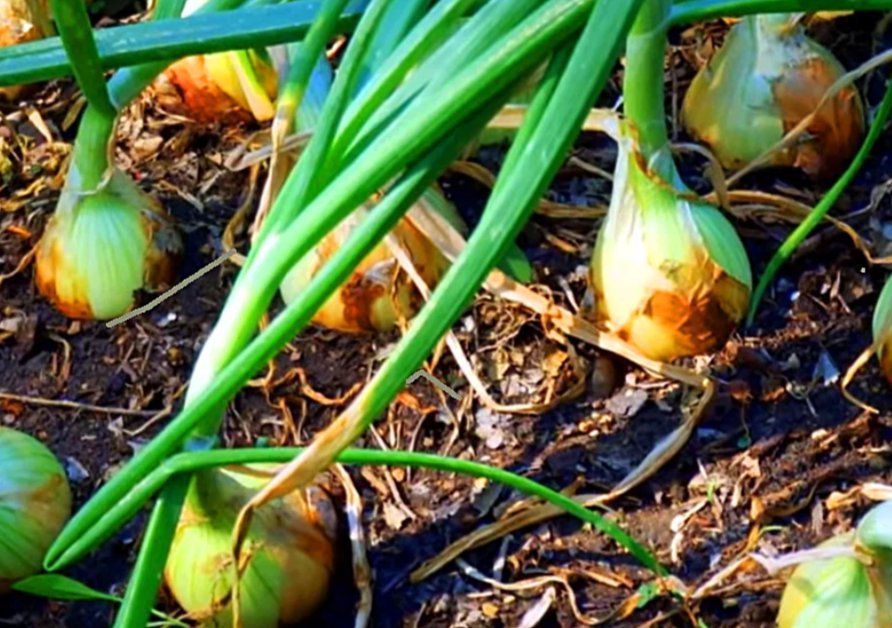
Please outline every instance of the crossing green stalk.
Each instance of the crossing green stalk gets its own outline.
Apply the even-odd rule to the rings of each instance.
[[[83,0],[51,0],[50,4],[53,16],[66,53],[72,64],[72,69],[77,82],[89,104],[104,115],[114,117],[115,111],[110,101],[88,14]]]
[[[778,13],[811,12],[829,10],[883,11],[892,9],[892,1],[888,0],[685,0],[674,4],[670,17],[670,23],[676,25],[726,17],[738,17],[763,13]]]

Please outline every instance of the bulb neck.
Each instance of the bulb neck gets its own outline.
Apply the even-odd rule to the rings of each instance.
[[[669,142],[664,105],[664,61],[671,4],[670,0],[645,0],[627,39],[625,72],[623,84],[624,109],[626,118],[634,127],[640,149],[648,163],[657,168],[657,172],[669,181],[673,178],[670,169],[674,169],[668,148]]]
[[[72,164],[66,182],[66,190],[76,194],[94,194],[109,178],[109,171],[112,161],[113,139],[115,128],[116,116],[109,116],[88,105],[81,121],[72,153]]]

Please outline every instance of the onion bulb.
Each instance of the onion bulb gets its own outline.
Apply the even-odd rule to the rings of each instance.
[[[607,215],[598,235],[590,270],[590,275],[599,320],[651,359],[666,361],[719,349],[746,312],[752,287],[751,272],[746,252],[734,229],[717,208],[699,199],[685,188],[671,164],[674,181],[664,181],[645,162],[627,126],[617,132],[619,147],[611,200]]]
[[[312,319],[315,324],[334,330],[351,333],[386,331],[394,328],[398,320],[411,318],[417,310],[421,297],[393,254],[386,242],[381,242],[355,268],[352,275],[327,301]],[[344,243],[349,235],[361,222],[365,215],[366,209],[360,209],[344,220],[333,230],[323,238],[313,251],[303,257],[287,274],[280,287],[283,300],[288,303],[297,298],[324,264]],[[423,234],[404,218],[392,229],[391,234],[411,259],[416,269],[427,285],[433,288],[448,267],[448,261]],[[434,188],[429,188],[424,197],[432,207],[458,229],[465,228],[452,205]]]
[[[36,40],[44,38],[54,33],[47,0],[0,0],[0,47],[5,47]],[[22,95],[27,86],[12,86],[0,88],[0,99],[13,100]]]
[[[802,26],[789,14],[747,16],[731,28],[723,46],[695,77],[684,99],[682,112],[684,124],[691,135],[709,146],[726,169],[738,169],[744,167],[778,143],[784,135],[815,110],[828,88],[846,72],[831,52],[807,37]],[[864,135],[865,118],[859,94],[854,87],[848,86],[838,92],[823,105],[805,131],[790,147],[773,153],[767,165],[800,168],[813,178],[828,178],[840,173],[848,164],[860,145]]]
[[[93,193],[81,194],[68,190],[64,190],[55,213],[50,220],[39,243],[36,256],[36,281],[38,289],[61,313],[73,318],[106,320],[125,314],[133,306],[135,290],[143,289],[154,291],[166,289],[174,279],[176,263],[182,248],[181,240],[159,203],[140,189],[125,173],[115,169],[106,184]]]
[[[249,563],[240,577],[239,602],[241,625],[253,628],[264,628],[297,622],[309,616],[326,596],[333,570],[336,521],[331,503],[321,489],[313,488],[306,493],[295,492],[269,503],[255,511],[243,552]],[[232,593],[235,572],[232,560],[232,531],[238,511],[268,480],[256,471],[269,473],[277,465],[251,465],[237,470],[219,469],[200,473],[193,478],[176,531],[164,572],[165,582],[179,604],[196,620],[218,627],[227,627],[233,624]]]
[[[884,286],[879,296],[872,320],[872,332],[877,354],[882,370],[888,381],[892,384],[892,277],[889,278]]]
[[[871,510],[862,520],[855,531],[833,537],[820,545],[821,549],[851,547],[851,555],[812,559],[797,566],[785,587],[777,619],[778,628],[836,628],[840,626],[867,628],[887,628],[892,625],[892,502],[884,502]]]
[[[275,113],[273,101],[276,97],[278,80],[277,72],[265,49],[264,50],[232,51],[187,57],[172,64],[155,82],[155,95],[165,108],[205,124],[246,122],[252,118],[258,121],[266,121],[272,119]],[[190,15],[206,4],[207,0],[186,0],[182,16]]]
[[[70,516],[72,496],[65,473],[55,456],[40,442],[28,435],[7,427],[0,427],[0,538],[0,592],[7,590],[11,583],[40,571],[45,553]]]

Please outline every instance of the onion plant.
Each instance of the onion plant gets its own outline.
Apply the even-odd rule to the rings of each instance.
[[[183,0],[159,0],[153,24],[131,25],[91,34],[80,4],[58,0],[60,37],[0,51],[0,85],[74,74],[90,104],[79,131],[97,164],[75,157],[84,174],[76,191],[92,190],[114,179],[107,155],[115,115],[172,60],[187,55],[301,41],[290,77],[292,105],[298,107],[313,67],[327,41],[337,32],[353,32],[311,140],[274,201],[194,368],[183,410],[78,511],[47,553],[44,564],[50,571],[69,566],[107,539],[151,497],[158,495],[116,626],[143,626],[149,615],[193,473],[204,465],[287,462],[279,474],[246,503],[236,522],[233,541],[236,560],[256,508],[305,487],[334,461],[417,465],[488,477],[550,501],[605,531],[658,574],[665,573],[649,553],[610,522],[535,482],[484,465],[414,454],[346,450],[384,410],[468,304],[491,268],[503,257],[557,171],[625,44],[628,62],[624,84],[626,120],[617,132],[622,150],[610,221],[639,220],[659,225],[635,236],[662,259],[639,255],[637,267],[653,282],[637,291],[650,304],[659,292],[670,305],[703,296],[709,314],[724,317],[705,345],[688,342],[696,330],[686,330],[653,354],[665,359],[714,348],[744,314],[750,289],[749,269],[735,233],[715,209],[691,197],[678,176],[667,149],[662,83],[666,32],[671,25],[723,16],[825,9],[891,9],[892,0],[632,0],[491,0],[442,0],[402,21],[387,18],[388,0],[304,2],[237,9],[225,18],[210,12],[234,8],[238,0],[212,0],[194,16],[176,21]],[[227,402],[299,331],[508,99],[515,88],[542,64],[547,65],[475,232],[387,360],[342,415],[304,450],[212,451]],[[285,275],[333,228],[378,192],[384,195],[303,290],[257,334]],[[608,301],[601,316],[646,344],[663,321],[646,320],[641,302],[623,303],[609,274],[612,255],[605,242],[593,262],[593,279]],[[691,269],[691,275],[669,284],[657,272],[663,260]],[[126,65],[105,85],[102,70]],[[708,281],[695,273],[704,264],[712,270]],[[659,229],[668,229],[679,238],[659,237]]]

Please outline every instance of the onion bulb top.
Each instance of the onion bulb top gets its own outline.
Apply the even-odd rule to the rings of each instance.
[[[173,112],[185,115],[203,124],[246,122],[250,120],[265,121],[272,119],[275,113],[275,100],[278,87],[278,75],[273,63],[265,49],[231,51],[186,57],[170,65],[155,82],[155,96],[162,105]],[[182,15],[189,16],[203,6],[208,0],[186,0]]]
[[[55,456],[41,443],[27,434],[5,427],[0,427],[0,536],[0,592],[6,590],[11,583],[40,571],[45,553],[70,516],[72,496],[65,473]]]
[[[55,213],[49,221],[38,246],[36,258],[36,281],[38,289],[62,313],[73,318],[106,320],[125,314],[133,306],[135,290],[144,289],[152,291],[166,289],[172,282],[182,246],[179,236],[158,202],[139,188],[125,173],[115,169],[106,184],[94,193],[82,194],[69,190],[64,191]]]
[[[861,521],[855,531],[836,536],[821,544],[819,548],[852,548],[853,552],[849,555],[810,560],[797,565],[784,590],[777,619],[778,628],[836,628],[840,626],[871,628],[887,628],[892,625],[892,502],[884,502],[872,509]]]
[[[321,489],[314,488],[305,493],[295,492],[267,504],[255,512],[243,551],[249,563],[240,578],[239,600],[242,625],[253,628],[273,628],[278,625],[295,623],[309,616],[327,595],[333,569],[336,522],[332,505]],[[166,583],[179,604],[196,620],[221,628],[233,625],[232,591],[235,575],[232,560],[232,530],[239,510],[267,480],[255,472],[271,473],[277,465],[251,465],[239,470],[220,469],[199,473],[193,478],[175,535],[164,573]]]
[[[666,181],[645,163],[628,126],[624,124],[617,134],[619,147],[610,206],[597,238],[590,274],[598,315],[602,322],[650,358],[663,362],[720,349],[746,312],[752,288],[751,270],[745,250],[735,230],[717,208],[699,199],[685,188],[672,165],[673,181]]]
[[[381,242],[358,265],[351,276],[326,302],[313,318],[315,324],[331,329],[351,333],[386,331],[394,328],[400,318],[408,319],[417,311],[421,298],[412,281],[402,269],[386,242]],[[338,250],[366,215],[366,210],[361,208],[346,218],[292,268],[281,284],[280,289],[284,301],[288,303],[297,298],[330,257]],[[411,259],[420,275],[428,286],[433,288],[448,267],[448,261],[423,234],[404,218],[392,229],[391,234]],[[454,208],[435,187],[424,193],[432,208],[458,228],[465,229]]]
[[[767,15],[747,16],[731,28],[722,47],[695,77],[684,98],[682,115],[685,126],[692,136],[708,145],[726,169],[738,169],[747,165],[781,140],[784,135],[814,111],[828,88],[846,72],[832,53],[808,37],[792,15]],[[864,136],[865,117],[857,89],[848,85],[822,106],[803,135],[790,147],[774,153],[767,165],[797,167],[816,179],[829,178],[841,172],[858,149]]]

